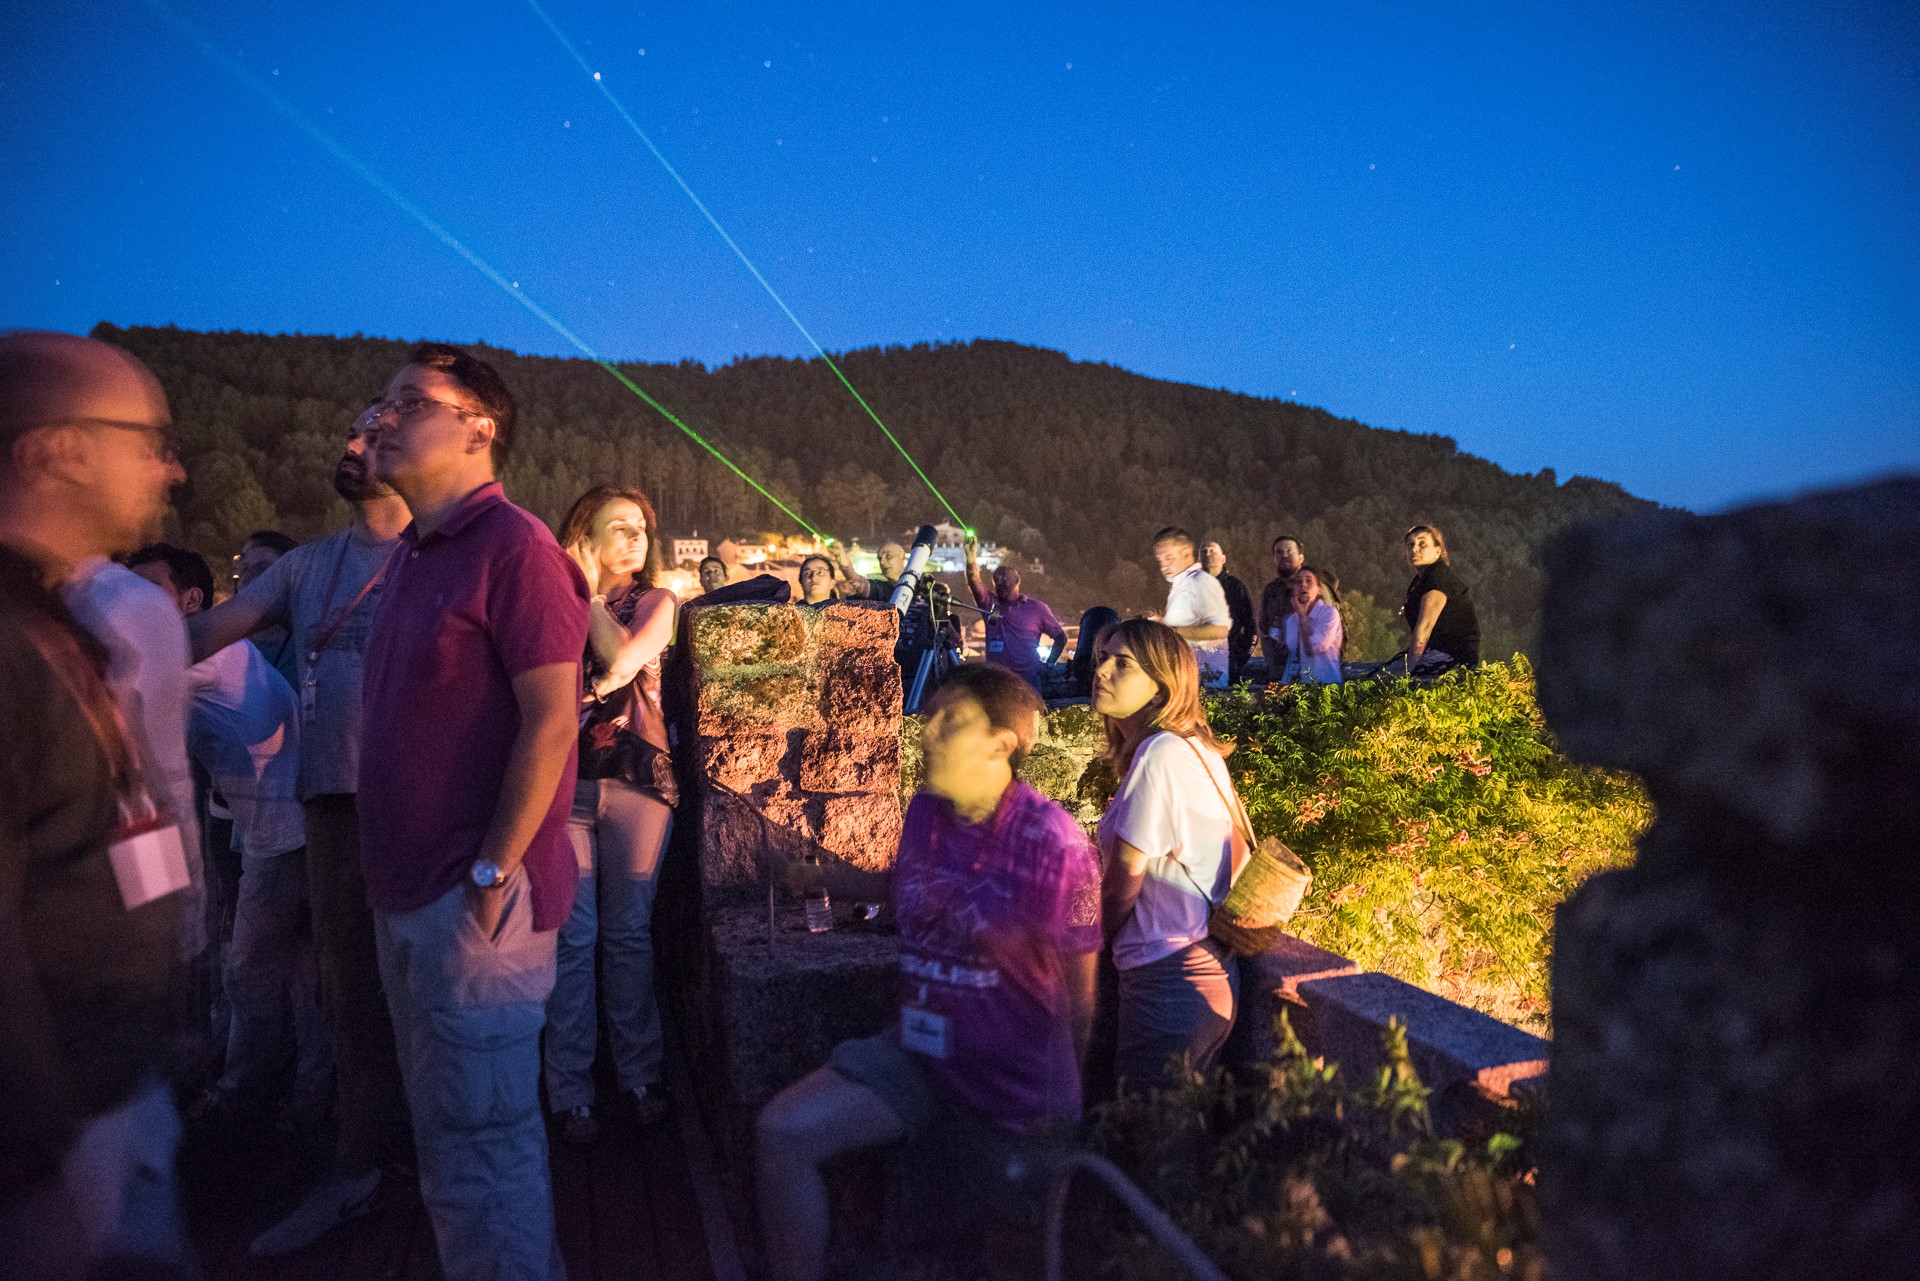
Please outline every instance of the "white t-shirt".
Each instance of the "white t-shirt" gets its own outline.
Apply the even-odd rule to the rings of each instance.
[[[297,796],[299,725],[297,698],[285,680],[251,643],[240,640],[188,669],[189,692],[188,745],[233,814],[233,847],[247,857],[269,857],[295,850],[305,845],[304,816]]]
[[[62,598],[79,622],[110,651],[107,684],[135,737],[150,791],[171,810],[170,818],[180,829],[190,881],[177,913],[179,956],[190,960],[205,948],[205,885],[193,784],[187,750],[187,671],[190,655],[185,623],[176,603],[165,591],[125,567],[100,557],[79,564],[62,589]]]
[[[1306,643],[1304,653],[1299,637],[1298,614],[1289,612],[1284,621],[1284,643],[1289,653],[1284,680],[1288,683],[1304,680],[1324,684],[1342,683],[1344,672],[1340,656],[1343,637],[1343,624],[1338,611],[1322,599],[1309,609]]]
[[[1196,563],[1171,580],[1163,620],[1168,627],[1213,626],[1231,627],[1232,618],[1224,590],[1219,581]],[[1199,666],[1202,686],[1223,687],[1228,683],[1229,639],[1224,636],[1215,641],[1189,642]]]
[[[1222,797],[1231,797],[1232,782],[1221,757],[1206,745],[1163,731],[1142,742],[1099,826],[1102,853],[1109,858],[1120,840],[1148,855],[1144,881],[1133,913],[1114,938],[1113,955],[1118,969],[1131,969],[1162,959],[1206,938],[1210,908],[1225,898],[1231,874],[1231,853],[1235,823]]]

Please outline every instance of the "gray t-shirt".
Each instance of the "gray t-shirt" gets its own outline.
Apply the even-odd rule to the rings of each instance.
[[[351,527],[328,538],[299,546],[278,559],[237,597],[262,610],[265,620],[290,627],[297,656],[299,679],[294,689],[303,706],[298,786],[300,799],[357,792],[364,652],[384,589],[377,583],[338,626],[311,671],[309,658],[322,630],[353,603],[363,587],[381,571],[398,540],[374,541]],[[314,679],[313,715],[305,716],[303,685]]]

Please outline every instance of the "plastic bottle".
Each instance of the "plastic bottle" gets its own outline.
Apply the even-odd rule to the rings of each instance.
[[[811,869],[812,873],[805,895],[806,926],[810,933],[830,932],[833,924],[831,905],[820,857],[811,853],[803,856],[803,863]]]

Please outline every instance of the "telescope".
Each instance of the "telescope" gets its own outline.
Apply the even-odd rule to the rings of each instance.
[[[909,550],[907,563],[891,598],[891,605],[898,612],[904,615],[914,599],[915,591],[919,586],[937,536],[935,528],[931,525],[923,525],[919,529]]]

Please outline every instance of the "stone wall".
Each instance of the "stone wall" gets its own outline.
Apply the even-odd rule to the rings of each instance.
[[[1920,1275],[1920,1003],[1920,669],[1911,652],[1920,628],[1920,481],[1907,479],[1703,518],[1673,512],[1573,531],[1550,548],[1538,674],[1541,708],[1570,755],[1642,774],[1657,808],[1634,867],[1593,877],[1559,911],[1553,967],[1553,1055],[1542,1144],[1541,1193],[1555,1275],[1567,1281],[1637,1278],[1887,1278]]]
[[[692,608],[685,622],[692,688],[690,725],[701,807],[699,860],[702,883],[716,888],[764,885],[763,848],[771,840],[789,856],[817,850],[869,871],[891,867],[901,823],[901,678],[892,656],[899,615],[883,605],[841,603],[814,610],[788,605],[742,605]]]

